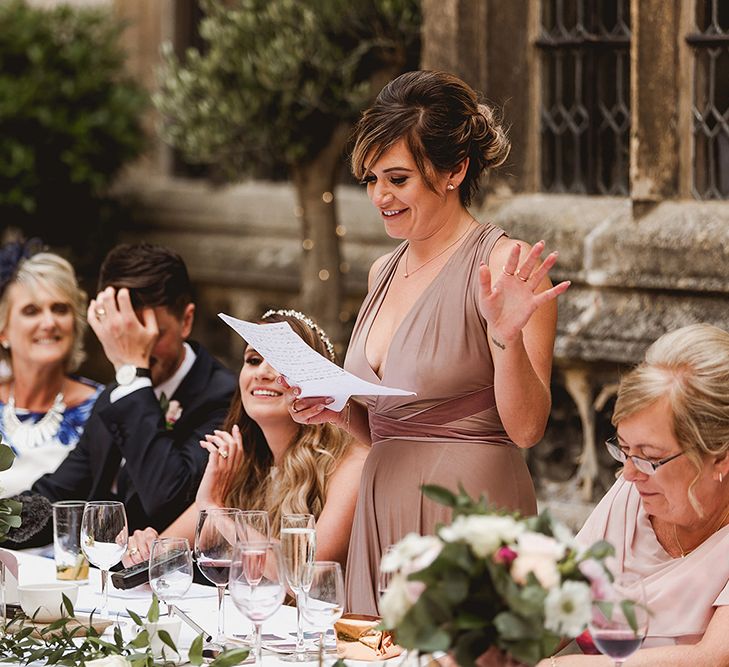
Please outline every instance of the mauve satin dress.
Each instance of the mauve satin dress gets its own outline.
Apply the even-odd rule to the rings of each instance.
[[[474,498],[484,493],[494,505],[519,511],[526,515],[536,513],[535,491],[522,453],[510,440],[503,427],[495,405],[493,385],[494,369],[487,339],[487,326],[478,309],[478,268],[481,260],[487,261],[493,246],[505,232],[490,224],[479,224],[466,237],[406,316],[390,343],[382,379],[375,374],[365,355],[366,338],[408,243],[401,244],[386,260],[362,306],[355,325],[344,368],[365,380],[414,391],[418,395],[405,397],[366,397],[373,445],[363,469],[346,569],[347,609],[353,613],[377,614],[379,560],[386,548],[410,532],[433,534],[438,524],[450,521],[450,511],[421,495],[422,484],[437,484],[456,491],[460,482]]]

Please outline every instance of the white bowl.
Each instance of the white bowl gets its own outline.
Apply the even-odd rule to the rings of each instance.
[[[18,593],[20,605],[24,613],[30,618],[34,618],[36,622],[48,623],[59,619],[66,615],[62,597],[64,593],[75,606],[78,592],[78,585],[71,582],[54,582],[56,583],[19,585]]]

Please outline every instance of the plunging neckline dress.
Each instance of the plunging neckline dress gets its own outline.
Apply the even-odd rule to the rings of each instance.
[[[346,580],[348,611],[358,613],[377,614],[379,560],[386,548],[410,532],[433,534],[437,524],[450,521],[450,511],[421,495],[422,484],[438,484],[456,491],[460,482],[473,497],[485,494],[493,505],[532,514],[537,510],[534,489],[522,452],[509,440],[496,409],[493,385],[494,371],[487,339],[487,326],[478,308],[478,268],[481,261],[487,261],[495,244],[505,233],[491,224],[479,224],[467,236],[414,304],[393,335],[380,379],[369,363],[365,351],[366,339],[393,279],[398,263],[408,246],[404,241],[386,260],[363,303],[354,328],[344,368],[367,381],[415,391],[417,396],[397,397],[366,397],[373,446],[363,469],[347,563]]]

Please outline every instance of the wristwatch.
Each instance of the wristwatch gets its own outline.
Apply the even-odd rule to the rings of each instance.
[[[126,386],[130,384],[138,377],[142,377],[151,378],[151,372],[149,368],[145,368],[137,367],[132,364],[124,364],[117,369],[115,379],[120,386]]]

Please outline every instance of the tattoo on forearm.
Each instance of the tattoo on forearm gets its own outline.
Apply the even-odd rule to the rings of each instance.
[[[506,346],[501,342],[492,336],[491,337],[491,338],[493,342],[496,346],[502,350],[506,350]]]

